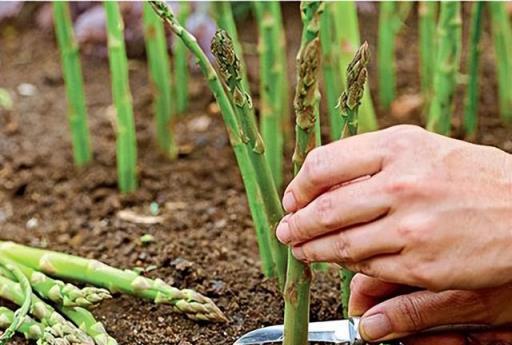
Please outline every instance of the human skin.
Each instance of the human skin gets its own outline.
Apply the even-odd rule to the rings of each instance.
[[[424,290],[413,291],[409,288],[399,284],[387,283],[358,273],[351,282],[351,295],[349,305],[349,314],[356,316],[362,316],[359,330],[365,340],[375,342],[398,338],[403,338],[402,342],[407,345],[437,344],[450,345],[481,344],[512,344],[512,332],[503,329],[478,333],[470,333],[464,334],[456,332],[425,336],[408,336],[424,329],[447,324],[484,324],[496,326],[506,326],[512,324],[512,285],[508,284],[504,286],[473,291],[451,290],[437,293]]]
[[[512,156],[494,147],[476,145],[431,133],[415,126],[396,126],[381,131],[363,134],[338,141],[313,150],[307,157],[301,170],[286,189],[282,204],[289,213],[277,227],[277,236],[281,242],[293,246],[293,253],[298,259],[310,262],[335,262],[356,272],[360,272],[387,282],[419,287],[434,291],[453,289],[479,289],[502,286],[512,281]]]

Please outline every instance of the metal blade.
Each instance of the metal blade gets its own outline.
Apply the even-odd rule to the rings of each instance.
[[[308,340],[311,342],[321,342],[346,345],[355,345],[359,340],[357,329],[357,320],[339,320],[335,321],[314,322],[309,324],[308,335]],[[257,345],[281,342],[283,341],[284,327],[283,325],[276,325],[262,328],[252,331],[244,335],[236,341],[234,345]]]

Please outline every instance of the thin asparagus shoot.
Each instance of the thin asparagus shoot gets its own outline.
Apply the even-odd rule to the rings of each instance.
[[[436,62],[436,69],[434,73],[434,92],[430,107],[427,126],[429,130],[445,135],[449,135],[451,127],[451,116],[453,108],[453,100],[455,92],[457,76],[459,71],[461,48],[461,7],[460,2],[441,2],[440,18],[437,31],[438,39]]]
[[[171,9],[162,1],[151,1],[152,6],[158,15],[165,20],[172,30],[182,41],[188,48],[195,57],[200,68],[208,83],[209,87],[217,101],[227,129],[231,145],[234,151],[237,162],[244,177],[244,172],[254,176],[252,164],[244,142],[247,138],[242,132],[237,116],[215,70],[193,36],[187,31],[183,27],[177,20]],[[270,240],[274,267],[274,271],[280,283],[284,282],[286,267],[286,248],[280,244],[275,235],[275,230],[279,221],[283,215],[282,207],[274,186],[274,189],[268,188],[263,196],[268,219],[270,223],[273,232]],[[271,187],[273,180],[266,178]],[[267,211],[272,209],[272,213]]]
[[[43,336],[44,332],[44,327],[39,323],[35,321],[28,316],[25,316],[22,320],[21,324],[17,330],[17,332],[24,335],[27,340],[38,340]],[[8,328],[12,324],[14,320],[14,312],[6,307],[0,307],[0,328],[4,330]]]
[[[72,143],[74,162],[76,166],[82,166],[90,162],[92,157],[89,133],[87,121],[87,115],[83,81],[80,64],[79,49],[77,42],[74,36],[68,2],[53,1],[53,11],[55,30],[61,58],[63,75],[65,82],[68,104],[68,119],[70,128]]]
[[[181,290],[171,286],[159,279],[154,280],[138,275],[135,271],[118,269],[107,265],[99,261],[47,250],[33,248],[9,242],[0,242],[0,255],[5,255],[16,262],[57,278],[81,282],[105,288],[112,292],[121,292],[136,296],[140,298],[151,300],[155,303],[170,305],[175,312],[181,313],[194,320],[215,321],[221,322],[226,321],[226,317],[210,299],[192,290],[186,289]]]
[[[152,9],[149,3],[145,2],[143,6],[143,19],[146,48],[150,76],[154,92],[154,104],[157,140],[159,147],[168,157],[172,159],[176,158],[178,152],[173,135],[173,122],[176,111],[173,108],[171,90],[171,85],[170,66],[167,51],[167,44],[163,24],[159,18]]]
[[[104,2],[106,14],[108,37],[108,48],[109,60],[112,84],[112,93],[117,115],[116,142],[116,153],[118,177],[118,183],[120,190],[124,193],[133,192],[137,186],[137,148],[131,95],[129,83],[128,69],[128,65],[124,41],[123,28],[123,24],[118,2],[113,1],[108,1]]]
[[[364,93],[365,84],[367,80],[367,65],[369,61],[369,54],[367,41],[357,51],[352,61],[347,68],[346,88],[341,95],[338,103],[339,115],[342,121],[341,139],[357,134],[358,130],[358,113]],[[341,291],[341,295],[343,311],[343,317],[348,318],[348,304],[350,293],[350,283],[354,275],[354,273],[346,269],[342,268],[341,273],[342,282]]]
[[[466,94],[464,113],[464,132],[467,137],[474,138],[476,134],[478,122],[478,101],[479,97],[478,80],[480,45],[479,47],[482,28],[482,16],[484,3],[480,1],[473,3],[471,15],[470,41],[469,48],[468,71],[469,77]]]
[[[293,162],[294,176],[298,173],[301,168],[307,154],[316,146],[315,129],[319,114],[319,108],[318,83],[320,68],[321,53],[319,33],[320,20],[324,7],[324,3],[319,1],[301,1],[301,14],[303,25],[303,32],[301,44],[297,57],[297,84],[294,101],[294,107],[296,115],[296,141]],[[288,266],[286,283],[284,293],[285,304],[284,323],[284,345],[304,345],[308,343],[309,306],[310,302],[310,285],[312,277],[311,269],[308,264],[297,260],[292,254],[290,247],[288,257]]]
[[[343,73],[341,77],[342,81],[346,79],[345,68],[349,65],[353,58],[353,53],[361,44],[359,30],[359,26],[357,14],[356,1],[338,1],[333,3],[336,13],[336,18],[343,18],[343,20],[335,20],[335,33],[338,44],[341,48],[341,55],[339,59],[340,65],[340,71]],[[365,89],[359,113],[359,132],[365,132],[372,131],[378,128],[377,120],[369,87]],[[346,85],[341,86],[346,87]]]
[[[420,59],[420,79],[423,98],[426,105],[425,109],[428,109],[428,105],[432,96],[433,78],[435,66],[436,50],[436,24],[438,3],[434,1],[418,2],[419,39]]]
[[[79,307],[60,307],[60,311],[78,327],[86,332],[94,341],[96,345],[118,345],[117,341],[107,333],[104,326],[101,322],[97,321],[91,312],[83,308]]]
[[[188,57],[189,59],[188,50],[181,40],[177,40],[174,45],[174,73],[175,77],[174,84],[174,93],[176,100],[177,114],[182,115],[187,111],[189,104],[189,92],[188,88],[189,82],[189,68]],[[185,23],[191,12],[191,4],[187,1],[180,1],[179,6],[178,19],[180,23]]]
[[[498,82],[498,87],[499,109],[501,117],[504,122],[508,123],[512,122],[512,88],[509,86],[512,79],[512,29],[510,21],[507,14],[506,3],[496,1],[488,2],[491,21],[491,25],[496,59],[496,70]]]

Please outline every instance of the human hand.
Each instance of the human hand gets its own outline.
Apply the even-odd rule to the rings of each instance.
[[[283,218],[277,229],[277,237],[284,243],[294,245],[293,252],[298,259],[306,261],[324,261],[338,263],[354,271],[361,272],[385,281],[426,288],[430,290],[463,289],[476,289],[502,285],[512,281],[512,161],[511,155],[495,148],[476,145],[430,133],[416,126],[397,126],[388,129],[347,138],[313,150],[307,157],[301,170],[287,188],[283,200],[284,207],[290,214]]]
[[[493,325],[500,326],[512,324],[512,285],[475,291],[454,290],[437,293],[423,290],[411,292],[411,288],[398,284],[387,283],[358,273],[353,279],[351,285],[351,295],[349,305],[349,314],[355,316],[362,316],[359,329],[361,334],[365,340],[373,342],[399,338],[403,338],[402,342],[408,345],[434,344],[453,345],[476,344],[512,344],[512,332],[505,330],[463,334],[454,332],[432,335],[410,335],[431,327],[453,324],[463,324],[472,323]]]

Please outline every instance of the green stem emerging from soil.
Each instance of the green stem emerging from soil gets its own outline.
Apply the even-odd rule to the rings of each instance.
[[[112,292],[122,292],[152,301],[158,304],[166,304],[171,306],[175,312],[182,313],[194,320],[217,321],[225,321],[226,317],[215,305],[211,300],[192,290],[186,289],[180,290],[167,284],[159,279],[153,280],[139,275],[135,272],[130,270],[121,270],[107,265],[98,261],[61,253],[19,245],[12,242],[0,242],[0,253],[19,263],[49,275],[65,279],[78,281],[105,288]]]
[[[316,146],[315,129],[319,114],[319,97],[318,84],[321,55],[319,34],[320,22],[324,7],[323,1],[302,1],[301,6],[301,13],[303,24],[303,32],[301,46],[297,56],[297,84],[294,105],[296,116],[296,144],[293,159],[294,176],[298,173],[308,153]],[[308,341],[309,308],[310,300],[310,285],[312,277],[311,269],[308,264],[297,260],[292,254],[290,249],[288,256],[288,266],[286,283],[284,293],[285,303],[284,326],[284,345],[306,345]]]
[[[365,42],[356,53],[352,61],[347,68],[347,76],[346,83],[347,87],[340,97],[338,105],[340,118],[342,119],[341,139],[357,134],[358,128],[358,112],[364,92],[365,84],[367,80],[367,66],[369,59],[368,44]],[[341,297],[344,317],[348,319],[348,303],[350,295],[350,283],[355,273],[343,268],[341,271],[342,284],[341,289]]]
[[[336,18],[343,18],[343,20],[335,20],[335,27],[336,40],[341,48],[341,55],[339,59],[340,65],[340,71],[343,73],[340,80],[346,80],[345,69],[352,60],[354,51],[361,45],[359,31],[357,12],[355,1],[338,1],[333,3],[336,13]],[[378,127],[377,121],[369,88],[365,88],[361,107],[359,113],[359,128],[360,132],[366,132],[376,130]],[[346,85],[341,86],[346,87]]]
[[[507,14],[506,3],[494,1],[488,3],[490,14],[496,61],[496,70],[498,82],[498,91],[500,115],[504,122],[508,123],[512,123],[512,88],[510,85],[512,78],[512,29],[510,21]]]
[[[60,311],[77,326],[82,330],[84,330],[94,341],[96,345],[118,345],[117,341],[109,335],[105,329],[103,324],[95,319],[92,313],[85,309],[80,307],[60,307]]]
[[[432,131],[449,136],[451,125],[451,118],[453,107],[453,100],[456,87],[456,82],[459,69],[461,49],[461,7],[460,2],[455,1],[453,2],[442,2],[438,30],[438,41],[436,63],[436,69],[434,75],[434,91],[429,113],[427,128]]]
[[[474,138],[476,134],[478,122],[478,102],[479,98],[478,81],[480,47],[479,46],[482,29],[482,15],[484,3],[479,1],[472,4],[470,36],[469,50],[468,69],[469,78],[467,87],[464,114],[464,129],[465,135],[471,138]]]
[[[125,47],[123,29],[123,24],[118,3],[113,1],[105,1],[104,5],[106,13],[108,37],[108,46],[109,60],[112,83],[112,93],[117,115],[116,131],[117,137],[116,141],[117,148],[116,152],[117,158],[118,182],[120,190],[124,193],[133,192],[137,186],[137,148],[132,103],[132,99],[130,90],[128,72],[128,65]]]
[[[157,141],[160,148],[168,157],[172,159],[176,158],[178,152],[173,136],[173,122],[176,111],[173,108],[171,90],[171,81],[169,60],[167,52],[167,44],[163,24],[160,19],[154,12],[149,4],[150,3],[144,2],[143,19],[146,48],[150,76],[152,83],[154,94],[154,106],[156,127]]]
[[[237,161],[239,167],[242,173],[242,177],[246,176],[255,178],[254,170],[250,156],[245,144],[246,134],[243,133],[236,114],[224,89],[213,67],[193,36],[181,26],[169,7],[164,2],[158,1],[152,1],[151,3],[156,12],[167,22],[172,30],[184,43],[196,58],[201,71],[206,78],[210,89],[213,93],[220,108]],[[275,236],[275,230],[279,221],[283,217],[283,212],[279,198],[275,189],[275,185],[272,189],[273,180],[265,175],[258,178],[264,178],[267,183],[268,188],[259,187],[266,192],[261,192],[264,202],[268,219],[271,225],[272,233],[270,237],[270,241],[274,266],[274,271],[282,288],[286,270],[286,248],[279,242]]]
[[[53,4],[53,11],[55,30],[61,56],[63,76],[65,81],[66,90],[68,101],[68,118],[71,134],[74,161],[76,166],[82,166],[91,161],[92,157],[89,133],[87,121],[87,115],[83,81],[80,64],[79,49],[78,45],[74,36],[69,9],[69,4],[65,2],[55,1]]]
[[[283,142],[284,144],[282,122],[284,107],[283,98],[286,92],[284,82],[286,75],[279,52],[281,48],[281,36],[278,29],[282,23],[280,23],[281,18],[274,15],[272,8],[277,5],[272,2],[255,2],[254,5],[258,20],[258,25],[259,35],[258,46],[260,66],[260,99],[261,103],[260,112],[260,124],[262,135],[266,148],[266,156],[271,169],[277,190],[281,189],[283,181]]]
[[[175,77],[174,84],[174,94],[176,98],[176,106],[178,114],[182,115],[187,111],[189,103],[189,92],[188,88],[189,84],[189,78],[188,51],[186,46],[181,40],[177,40],[174,45],[174,73]],[[179,1],[179,8],[178,19],[180,23],[185,23],[191,12],[191,4],[187,1]]]
[[[434,75],[436,51],[436,23],[438,3],[434,1],[427,1],[423,2],[419,2],[418,7],[419,34],[420,64],[420,74],[421,88],[425,105],[424,109],[428,109],[428,105],[432,96],[433,76]]]

